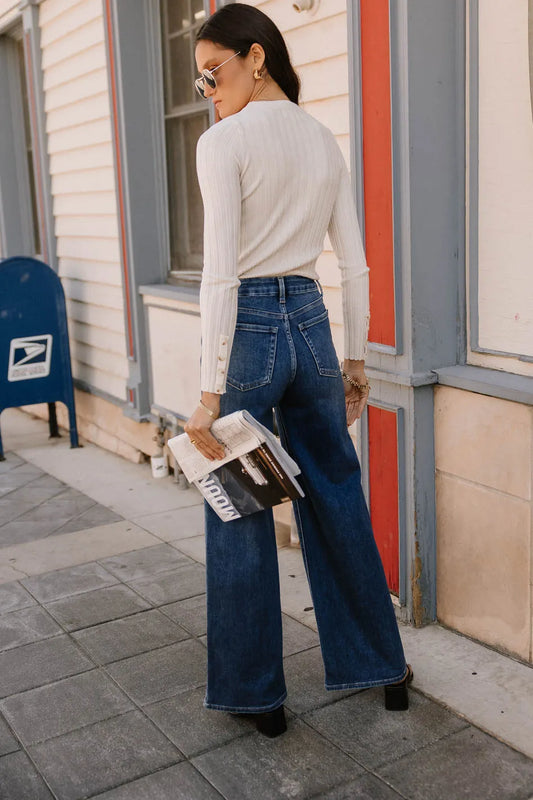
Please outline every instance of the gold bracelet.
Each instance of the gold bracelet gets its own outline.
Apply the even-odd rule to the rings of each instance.
[[[341,370],[343,378],[355,388],[359,390],[368,389],[370,392],[370,385],[368,380],[366,384],[361,384],[355,379],[350,376],[343,370]]]
[[[218,415],[210,409],[200,400],[199,402],[199,406],[205,411],[213,418],[215,419],[219,416]]]

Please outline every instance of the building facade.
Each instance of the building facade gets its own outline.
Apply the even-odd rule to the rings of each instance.
[[[362,464],[364,485],[390,589],[401,617],[417,626],[436,620],[525,661],[533,662],[532,476],[533,472],[533,239],[532,2],[516,0],[316,0],[309,11],[298,11],[290,0],[267,0],[257,4],[281,29],[302,82],[302,106],[333,130],[349,165],[370,269],[371,314],[367,371],[372,387],[367,409],[352,431]],[[202,207],[193,162],[197,137],[214,121],[212,108],[194,93],[194,32],[216,6],[212,0],[0,0],[0,256],[37,255],[59,273],[66,293],[79,428],[83,437],[137,462],[154,452],[153,437],[160,420],[184,421],[198,400],[200,337],[198,295],[202,264]],[[341,292],[335,256],[327,239],[318,264],[335,340],[342,358]],[[277,520],[288,523],[285,508]]]

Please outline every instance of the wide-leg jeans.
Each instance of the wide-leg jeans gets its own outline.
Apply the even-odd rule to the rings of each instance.
[[[294,501],[295,516],[316,618],[328,690],[369,687],[401,681],[407,667],[394,610],[361,484],[360,462],[347,428],[343,382],[319,282],[300,276],[243,279],[239,288],[237,325],[229,363],[226,393],[221,396],[221,416],[244,408],[272,431],[274,411],[282,444],[299,465],[305,498]],[[272,710],[283,703],[287,695],[283,668],[282,627],[277,549],[271,508],[224,523],[205,502],[206,536],[207,631],[207,684],[204,707],[242,713]]]

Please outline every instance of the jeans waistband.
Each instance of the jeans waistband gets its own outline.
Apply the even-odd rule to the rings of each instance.
[[[321,295],[323,292],[319,281],[304,276],[292,275],[288,276],[279,276],[247,278],[240,279],[241,282],[238,291],[239,296],[274,296],[282,298],[286,296],[318,291]]]

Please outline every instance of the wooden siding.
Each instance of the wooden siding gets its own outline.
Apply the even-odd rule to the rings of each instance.
[[[45,93],[46,128],[48,135],[53,202],[59,271],[66,294],[74,375],[96,389],[124,401],[128,371],[126,352],[119,241],[102,1],[96,0],[44,0],[40,7],[42,59]]]

